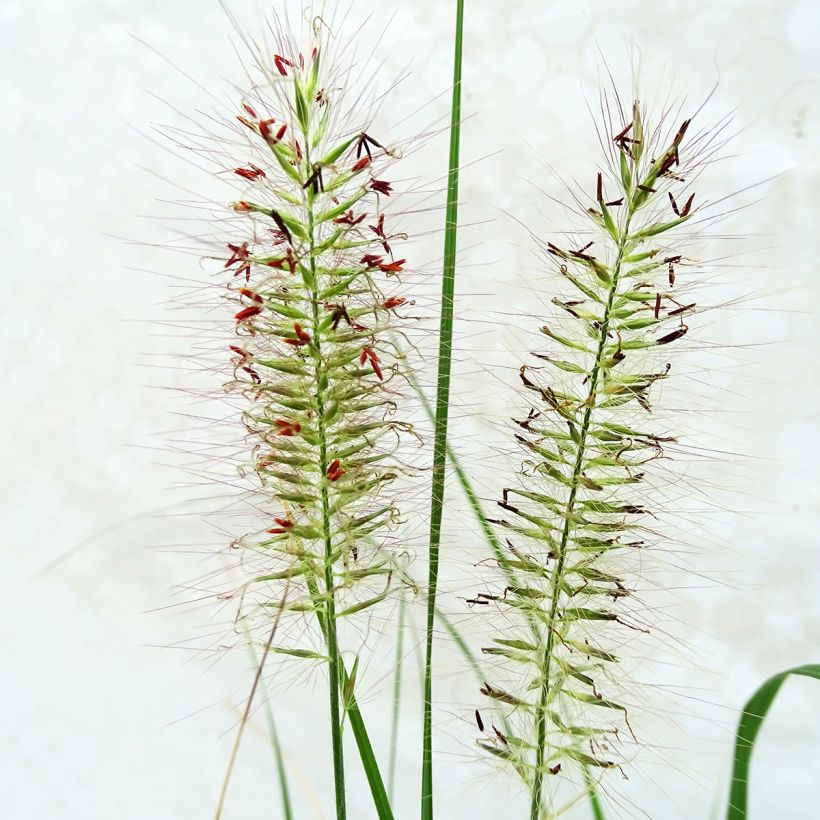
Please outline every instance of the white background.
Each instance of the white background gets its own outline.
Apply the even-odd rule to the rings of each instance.
[[[199,575],[203,549],[220,549],[225,542],[196,515],[202,490],[166,467],[168,446],[186,448],[172,395],[185,379],[167,351],[185,349],[165,320],[173,283],[155,272],[196,278],[197,260],[155,247],[163,199],[185,200],[184,188],[207,185],[153,130],[154,122],[180,122],[152,94],[185,113],[211,103],[183,71],[223,100],[241,77],[226,16],[216,2],[93,0],[0,2],[3,268],[0,277],[0,364],[2,371],[0,574],[2,814],[10,820],[212,817],[241,699],[251,674],[242,652],[217,659],[163,646],[209,633],[209,609],[169,608],[179,585]],[[810,0],[733,0],[704,4],[668,0],[468,2],[464,78],[463,221],[457,336],[454,438],[487,500],[494,498],[493,457],[505,444],[504,421],[522,405],[515,391],[523,328],[534,330],[551,293],[524,225],[543,237],[561,228],[537,187],[562,195],[553,173],[591,177],[598,157],[585,100],[596,98],[604,56],[629,98],[629,54],[640,61],[647,90],[686,89],[694,105],[720,80],[709,111],[734,114],[735,139],[700,185],[711,199],[775,176],[734,202],[749,206],[704,238],[700,256],[712,260],[726,311],[703,325],[703,338],[723,349],[665,398],[689,411],[682,432],[692,446],[731,455],[686,467],[692,485],[715,509],[676,526],[697,549],[685,554],[707,578],[675,594],[677,631],[669,634],[660,655],[680,639],[688,649],[670,671],[674,710],[649,716],[642,732],[656,748],[637,759],[628,784],[613,782],[611,817],[708,818],[725,784],[736,712],[757,681],[789,665],[820,660],[820,523],[818,342],[820,11]],[[443,649],[438,701],[438,817],[447,818],[524,817],[524,801],[517,783],[479,758],[469,719],[477,695],[456,654]],[[820,804],[818,682],[794,679],[785,688],[763,733],[753,770],[752,818],[812,818]],[[395,94],[394,121],[426,104],[424,122],[446,115],[454,3],[435,0],[398,3],[357,0],[356,15],[375,14],[376,30],[397,10],[388,38],[371,42],[389,77],[410,65],[412,77]],[[275,687],[274,701],[301,820],[331,816],[322,678],[315,674],[301,687]],[[279,817],[271,756],[259,715],[244,742],[225,817],[249,819]],[[481,542],[455,486],[445,544],[444,604],[459,613],[459,581],[481,555]],[[418,708],[414,702],[403,715],[397,818],[417,816]],[[440,136],[407,165],[442,201],[447,139]],[[365,682],[365,707],[381,752],[387,732],[389,679],[375,675]],[[351,818],[372,816],[351,748]],[[435,276],[441,236],[416,237],[412,252]],[[252,32],[263,4],[229,0],[243,27]]]

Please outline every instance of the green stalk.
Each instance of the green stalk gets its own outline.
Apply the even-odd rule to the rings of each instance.
[[[560,597],[566,556],[567,545],[572,526],[574,508],[585,454],[587,436],[594,406],[598,380],[607,340],[613,304],[617,291],[625,246],[629,233],[630,220],[628,217],[618,240],[618,252],[609,289],[608,298],[601,326],[595,360],[591,371],[584,415],[579,433],[576,458],[571,479],[571,486],[565,512],[561,539],[556,558],[556,565],[552,576],[550,609],[547,627],[547,640],[543,664],[543,674],[536,718],[537,722],[536,761],[530,807],[530,820],[540,820],[544,774],[543,770],[550,674],[555,632],[554,625]]]
[[[342,686],[347,693],[345,707],[351,726],[379,820],[394,820],[389,800],[367,730],[352,687],[349,686],[350,680],[345,664],[341,660],[339,666],[342,679]],[[316,575],[306,572],[305,579],[310,595],[315,601],[322,601]],[[327,631],[321,607],[317,605],[316,613],[320,629],[327,644]]]
[[[424,698],[421,815],[422,820],[433,820],[432,743],[432,656],[441,531],[444,495],[452,347],[452,329],[454,310],[454,289],[458,210],[458,197],[461,102],[461,79],[464,0],[457,0],[450,137],[449,170],[446,215],[438,362],[437,390],[431,498],[431,512],[429,542],[429,563],[426,648],[424,683]]]
[[[305,196],[308,219],[308,236],[310,255],[312,317],[313,327],[311,348],[314,365],[315,385],[316,419],[319,442],[319,475],[322,514],[322,536],[324,544],[324,565],[323,569],[325,592],[324,608],[326,613],[325,628],[328,652],[330,709],[336,815],[337,820],[346,820],[343,744],[340,710],[340,655],[338,645],[335,608],[332,539],[329,505],[328,482],[327,434],[325,424],[324,389],[326,378],[321,352],[319,302],[319,294],[317,276],[313,195],[309,187]],[[303,131],[305,144],[305,159],[307,167],[311,169],[309,128],[305,127]]]

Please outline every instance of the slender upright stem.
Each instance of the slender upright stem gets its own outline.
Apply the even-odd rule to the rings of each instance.
[[[626,239],[629,232],[629,220],[627,220],[619,239],[617,257],[615,263],[607,301],[601,323],[595,360],[590,374],[585,410],[578,438],[577,449],[566,507],[560,544],[556,552],[556,562],[551,581],[551,602],[547,628],[547,640],[543,661],[543,669],[537,715],[536,762],[531,797],[530,820],[540,820],[544,775],[543,771],[546,736],[547,705],[550,686],[550,675],[555,633],[554,626],[561,592],[567,547],[574,520],[574,509],[583,466],[590,423],[595,405],[595,399],[601,367],[607,342],[613,305],[617,292]]]
[[[428,596],[424,692],[423,745],[421,804],[421,820],[433,820],[432,743],[432,657],[435,617],[435,606],[439,561],[439,551],[445,483],[449,398],[451,375],[452,329],[454,310],[454,288],[458,210],[458,198],[461,103],[461,77],[464,1],[457,0],[448,182],[439,341],[437,388],[430,520]]]
[[[311,348],[314,367],[316,420],[319,448],[319,480],[322,515],[322,537],[324,544],[323,578],[325,589],[325,631],[328,653],[329,690],[336,816],[337,820],[346,820],[346,811],[342,728],[340,710],[340,655],[338,645],[335,609],[332,534],[330,517],[327,442],[327,433],[325,419],[324,385],[326,381],[321,350],[321,333],[319,307],[319,289],[316,259],[315,224],[312,194],[309,188],[305,193],[306,199],[311,280],[312,337]],[[310,136],[306,129],[304,134],[306,165],[310,168]]]

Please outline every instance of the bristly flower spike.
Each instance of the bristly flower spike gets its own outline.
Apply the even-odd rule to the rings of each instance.
[[[479,746],[508,763],[521,776],[530,794],[530,820],[556,816],[558,811],[546,791],[583,785],[589,772],[619,767],[618,743],[632,736],[626,707],[611,694],[612,669],[617,662],[618,630],[644,630],[624,606],[635,589],[626,557],[645,546],[642,518],[648,514],[639,492],[647,463],[662,456],[664,444],[674,440],[631,416],[650,413],[652,385],[668,376],[667,347],[687,334],[686,318],[696,305],[679,301],[674,270],[683,257],[672,248],[673,237],[697,212],[686,182],[709,160],[714,148],[708,134],[687,142],[691,122],[685,119],[663,140],[661,127],[644,123],[642,107],[636,100],[630,114],[610,132],[609,174],[598,173],[589,189],[579,195],[584,217],[592,224],[594,239],[581,245],[546,243],[547,257],[573,294],[552,299],[569,330],[562,332],[558,321],[540,327],[546,344],[534,354],[540,366],[522,365],[519,376],[533,403],[526,418],[517,421],[516,440],[526,456],[518,481],[504,490],[496,525],[506,531],[507,552],[499,563],[506,587],[495,603],[506,610],[512,631],[499,636],[482,652],[495,658],[496,679],[484,684],[482,714],[500,713],[503,738],[479,721]]]
[[[398,435],[412,428],[395,418],[398,366],[390,335],[396,328],[397,310],[408,298],[391,292],[407,261],[394,258],[390,244],[407,237],[388,233],[389,220],[379,200],[393,193],[392,184],[382,177],[396,156],[369,134],[346,131],[339,119],[343,92],[324,63],[323,25],[316,21],[313,47],[303,55],[284,36],[264,68],[271,97],[242,103],[238,120],[251,135],[253,163],[246,158],[231,171],[248,186],[232,205],[236,226],[224,266],[231,274],[226,283],[237,304],[233,309],[233,326],[241,341],[231,346],[235,377],[229,386],[248,402],[242,417],[268,517],[256,532],[239,540],[255,573],[242,594],[274,618],[280,611],[311,620],[323,649],[318,652],[303,646],[276,646],[274,652],[312,661],[324,660],[328,665],[337,819],[345,816],[344,767],[341,736],[345,713],[354,698],[354,677],[344,667],[337,623],[384,601],[403,577],[386,543],[399,518],[389,485],[404,470],[396,454]],[[374,226],[363,223],[370,213]]]

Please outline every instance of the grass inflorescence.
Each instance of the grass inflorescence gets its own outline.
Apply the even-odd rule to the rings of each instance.
[[[337,818],[345,817],[345,785],[342,731],[345,713],[355,707],[356,666],[345,668],[338,624],[384,601],[407,578],[381,536],[395,527],[399,515],[390,485],[404,469],[395,453],[399,439],[412,428],[395,417],[400,397],[400,354],[388,334],[396,329],[396,311],[406,303],[399,281],[406,262],[397,251],[406,236],[391,231],[386,207],[394,188],[384,173],[399,154],[366,130],[351,130],[339,115],[343,102],[338,78],[326,67],[322,22],[316,19],[312,46],[302,53],[289,36],[279,35],[277,52],[261,63],[267,81],[242,101],[236,120],[251,138],[246,162],[231,171],[248,185],[243,197],[231,204],[237,228],[224,265],[237,339],[230,346],[235,375],[229,387],[247,402],[242,417],[262,494],[269,499],[269,515],[261,530],[238,539],[254,575],[243,588],[242,614],[253,608],[314,618],[324,645],[273,645],[271,652],[327,665]]]
[[[544,786],[548,778],[569,781],[583,788],[590,772],[619,766],[619,738],[632,735],[627,708],[608,692],[617,660],[618,630],[644,630],[625,607],[636,579],[624,573],[631,563],[622,557],[648,547],[647,506],[641,487],[647,464],[661,458],[672,436],[651,426],[653,386],[670,375],[670,347],[688,333],[687,318],[697,307],[678,297],[676,269],[684,259],[675,244],[677,235],[698,212],[690,181],[710,155],[708,133],[690,140],[691,120],[678,120],[672,129],[664,122],[646,122],[638,100],[628,111],[606,108],[602,141],[607,147],[607,166],[574,199],[589,228],[559,243],[547,242],[546,256],[568,293],[552,299],[557,315],[540,329],[545,343],[519,371],[531,405],[516,421],[515,439],[524,456],[519,478],[504,489],[496,524],[504,534],[505,551],[497,560],[506,585],[502,595],[482,596],[505,609],[504,631],[482,652],[496,659],[502,682],[487,681],[482,689],[489,714],[501,712],[510,730],[502,731],[478,715],[481,748],[512,765],[530,789],[530,820],[558,814]]]

